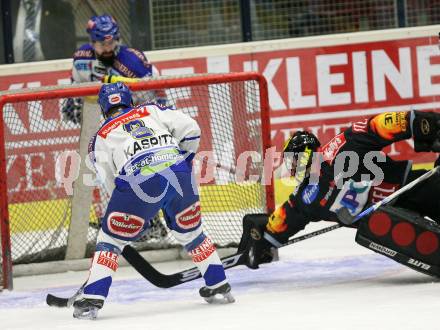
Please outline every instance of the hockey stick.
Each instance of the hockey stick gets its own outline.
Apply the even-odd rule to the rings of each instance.
[[[123,250],[122,254],[127,261],[132,266],[148,281],[154,285],[161,288],[170,288],[202,277],[199,271],[196,267],[172,274],[163,274],[156,269],[146,260],[139,254],[140,253],[128,244]],[[379,208],[379,207],[388,203],[403,193],[413,188],[414,186],[430,177],[439,171],[440,167],[437,166],[395,192],[357,215],[352,222],[353,223],[359,220],[363,217],[370,214]],[[279,247],[284,247],[329,232],[342,227],[340,223],[291,239]],[[48,294],[46,301],[48,305],[60,307],[70,307],[75,299],[80,293],[84,284],[73,297],[67,298],[61,298]],[[237,253],[221,259],[224,269],[228,269],[243,264],[243,253]]]
[[[353,219],[352,223],[354,223],[366,216],[377,210],[381,206],[387,204],[394,199],[403,193],[411,189],[416,185],[421,182],[427,179],[433,175],[439,172],[440,166],[437,166],[432,169],[406,185],[380,201],[374,204],[360,213]]]
[[[164,274],[158,271],[133,248],[130,246],[126,246],[122,253],[124,257],[143,277],[154,285],[161,288],[169,288],[201,277],[200,273],[196,267],[172,274]],[[439,171],[439,167],[434,168],[415,180],[404,186],[395,192],[357,215],[352,222],[353,223],[359,220],[363,217],[370,214],[379,208],[379,207],[388,203],[403,193],[413,188],[414,186],[430,177]],[[339,223],[292,239],[291,239],[279,247],[287,246],[334,230],[343,226]],[[227,269],[243,264],[243,253],[238,253],[221,259],[225,269]]]
[[[170,288],[196,279],[201,277],[199,270],[195,267],[172,274],[163,274],[156,269],[146,260],[139,254],[139,252],[132,247],[128,245],[123,250],[122,254],[127,261],[148,281],[154,285],[161,288]],[[330,226],[289,240],[289,241],[282,245],[282,247],[296,243],[328,232],[341,227],[340,223]],[[243,264],[243,253],[237,253],[221,259],[224,269],[228,269]]]
[[[63,308],[72,306],[75,300],[82,292],[87,282],[87,281],[83,283],[83,284],[75,293],[75,294],[68,298],[59,297],[51,294],[47,294],[46,298],[46,302],[48,306]]]

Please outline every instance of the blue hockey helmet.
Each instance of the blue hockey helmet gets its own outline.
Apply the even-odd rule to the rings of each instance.
[[[101,108],[102,114],[106,119],[110,110],[115,107],[121,106],[130,107],[132,104],[132,95],[130,89],[126,85],[121,82],[116,82],[118,83],[103,84],[99,91],[98,98],[98,102]]]
[[[92,41],[102,41],[115,39],[113,40],[119,40],[120,36],[119,31],[119,27],[117,23],[112,16],[107,14],[103,14],[105,15],[91,17],[87,24],[87,31],[90,36]]]

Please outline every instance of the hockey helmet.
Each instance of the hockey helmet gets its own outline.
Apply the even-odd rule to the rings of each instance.
[[[297,131],[287,140],[285,144],[283,149],[283,153],[289,152],[292,153],[297,153],[304,152],[308,147],[312,151],[316,151],[320,144],[318,138],[313,134],[309,132],[305,131]]]
[[[107,14],[103,14],[105,15],[91,17],[87,24],[87,32],[90,36],[92,41],[119,40],[120,36],[119,31],[119,27],[117,23],[112,16]]]
[[[126,85],[121,82],[109,84],[103,84],[99,91],[98,98],[98,102],[101,108],[102,113],[105,118],[107,118],[110,110],[115,107],[121,106],[130,107],[132,104],[132,95],[130,89]]]
[[[296,171],[296,166],[298,162],[306,168],[311,164],[312,160],[312,153],[317,150],[320,145],[318,138],[313,134],[309,132],[305,131],[297,131],[287,140],[284,146],[283,151],[283,156],[284,162],[288,168],[292,169],[292,174]],[[298,158],[301,154],[301,160],[298,160]]]

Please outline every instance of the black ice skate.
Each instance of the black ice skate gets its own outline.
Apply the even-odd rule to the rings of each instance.
[[[88,319],[93,320],[97,318],[98,310],[102,308],[104,303],[104,301],[99,299],[93,299],[83,298],[79,300],[78,300],[73,303],[74,310],[73,315],[74,318],[83,319]]]
[[[227,282],[219,287],[214,289],[211,289],[207,287],[202,287],[199,291],[200,296],[204,298],[208,303],[213,304],[231,303],[235,302],[235,300],[230,291],[231,291],[231,287]]]

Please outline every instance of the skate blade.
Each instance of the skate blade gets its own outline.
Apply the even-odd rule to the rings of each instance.
[[[214,296],[204,298],[206,302],[207,302],[210,304],[223,304],[234,303],[235,301],[235,299],[229,291],[228,293],[222,294],[218,294]]]
[[[98,309],[91,309],[90,311],[86,312],[75,312],[74,310],[73,316],[74,318],[88,320],[96,320],[97,318],[98,313]]]

